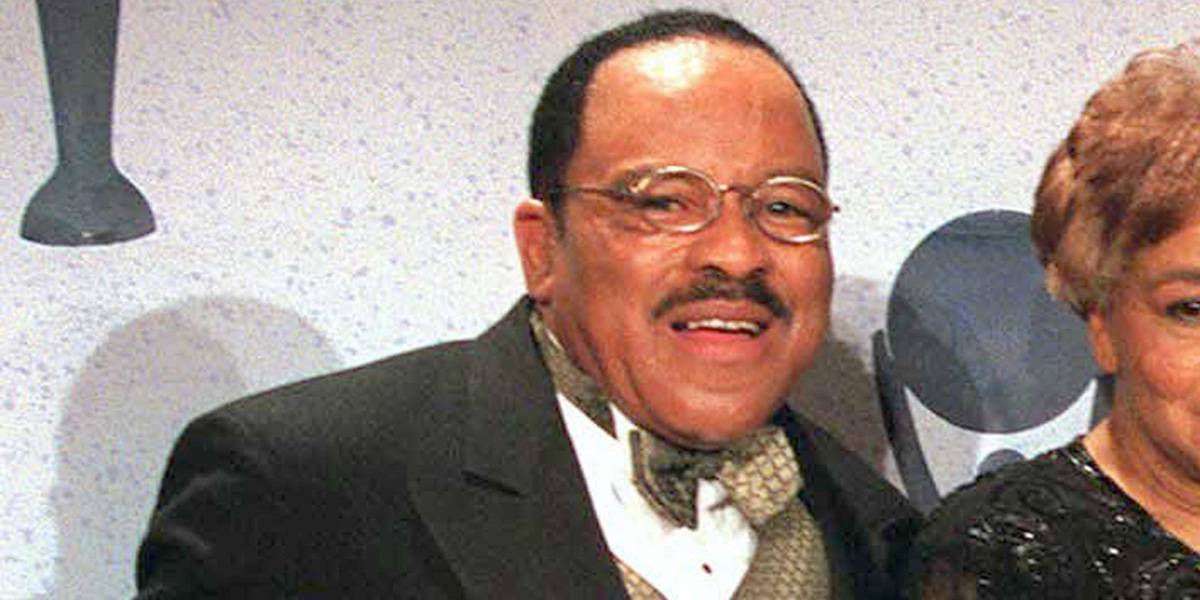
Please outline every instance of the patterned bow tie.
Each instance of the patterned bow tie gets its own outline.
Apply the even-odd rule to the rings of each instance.
[[[816,522],[798,495],[804,483],[796,457],[782,428],[767,426],[725,449],[707,452],[680,448],[643,431],[631,431],[630,438],[635,485],[657,513],[677,525],[695,528],[698,520],[695,503],[698,480],[714,478],[722,484],[732,501],[759,536],[754,558],[735,596],[738,600],[804,597],[813,600],[829,599],[831,591],[823,538]],[[547,329],[535,310],[530,319],[532,330],[555,387],[597,425],[611,435],[616,435],[610,400],[601,387],[575,366]],[[618,557],[613,556],[627,590],[634,600],[662,600],[662,595]]]
[[[680,526],[695,528],[697,521],[695,498],[699,479],[716,479],[724,486],[732,501],[752,525],[758,526],[780,511],[802,488],[803,480],[789,442],[781,428],[767,425],[727,448],[714,451],[695,450],[676,446],[650,433],[639,431],[631,431],[630,440],[635,485],[659,515]],[[616,435],[609,399],[600,386],[574,365],[560,344],[554,339],[538,313],[534,311],[530,318],[531,327],[556,388],[585,413],[593,422],[611,435]]]
[[[767,426],[726,448],[714,451],[694,450],[677,446],[645,432],[631,431],[630,440],[635,485],[656,511],[665,518],[679,526],[695,528],[697,524],[696,491],[699,479],[715,479],[724,486],[734,504],[750,523],[757,527],[781,511],[798,493],[804,482],[786,436],[779,427]]]

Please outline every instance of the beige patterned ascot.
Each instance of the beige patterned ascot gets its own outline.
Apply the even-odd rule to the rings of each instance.
[[[723,450],[703,451],[679,447],[647,432],[635,430],[630,435],[635,485],[660,516],[680,526],[695,528],[697,520],[695,502],[697,479],[717,479],[728,492],[729,497],[757,534],[757,546],[752,562],[736,593],[738,599],[800,598],[822,600],[830,597],[829,571],[823,540],[815,521],[798,495],[805,482],[783,429],[769,424]],[[616,435],[607,394],[585,373],[578,369],[546,328],[536,310],[529,321],[556,388],[610,435]],[[659,600],[663,596],[622,561],[614,557],[629,595],[635,600]]]

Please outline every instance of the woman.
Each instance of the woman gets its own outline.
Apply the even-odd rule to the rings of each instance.
[[[912,594],[927,598],[1200,598],[1200,54],[1194,45],[1141,54],[1090,99],[1077,123],[1050,159],[1037,192],[1032,224],[1033,235],[1051,293],[1071,306],[1086,321],[1096,362],[1115,379],[1111,415],[1081,439],[1030,461],[1002,469],[949,496],[920,535],[913,552]]]

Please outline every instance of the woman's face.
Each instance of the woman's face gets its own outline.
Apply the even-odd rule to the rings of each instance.
[[[1116,374],[1116,401],[1131,403],[1134,426],[1148,437],[1194,480],[1200,480],[1200,209],[1193,209],[1184,226],[1168,238],[1135,254],[1124,275],[1111,293],[1107,308],[1090,315],[1089,327],[1096,358],[1105,371]]]

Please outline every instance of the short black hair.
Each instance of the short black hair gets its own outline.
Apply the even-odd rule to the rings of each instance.
[[[771,45],[737,21],[714,13],[686,9],[650,13],[637,20],[607,30],[584,42],[562,62],[546,82],[535,110],[530,128],[528,164],[528,176],[531,195],[548,203],[555,215],[561,212],[561,195],[559,191],[564,173],[576,149],[587,90],[598,66],[618,51],[654,42],[689,37],[723,40],[762,50],[783,68],[798,88],[810,111],[825,171],[829,170],[826,146],[817,112],[802,83],[788,63]]]

